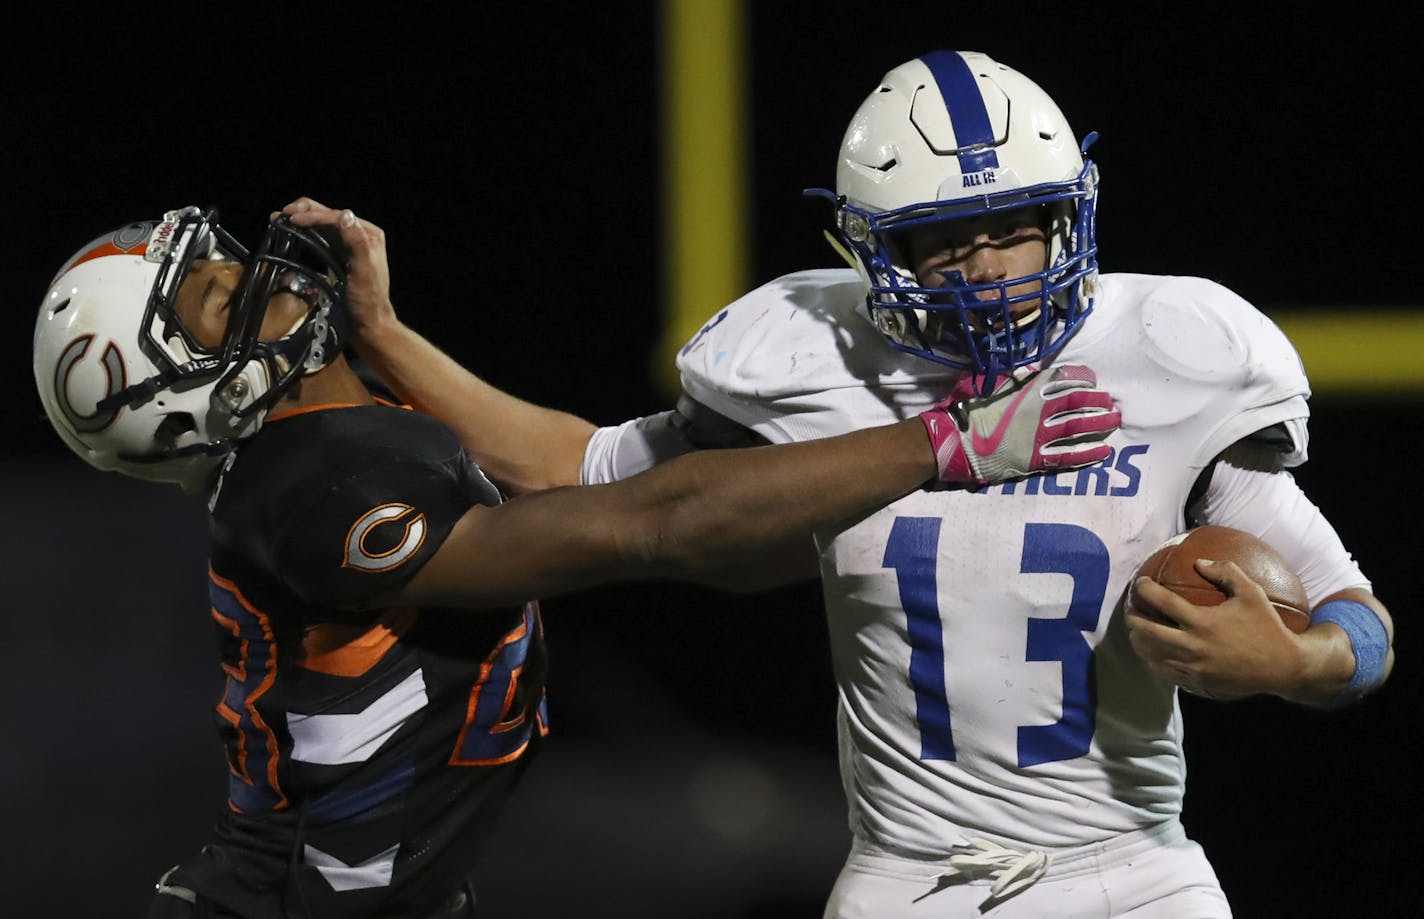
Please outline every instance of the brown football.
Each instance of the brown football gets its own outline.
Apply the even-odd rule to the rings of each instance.
[[[1175,537],[1155,550],[1139,568],[1137,574],[1150,577],[1196,605],[1209,606],[1224,602],[1226,596],[1196,571],[1194,564],[1196,559],[1234,562],[1264,589],[1286,626],[1296,633],[1303,633],[1311,622],[1308,599],[1298,576],[1273,548],[1260,539],[1246,532],[1222,526],[1200,526]]]

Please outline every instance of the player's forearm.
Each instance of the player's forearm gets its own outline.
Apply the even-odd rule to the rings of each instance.
[[[809,539],[817,527],[863,513],[897,499],[934,478],[938,467],[922,422],[913,420],[817,441],[770,447],[709,451],[681,457],[611,487],[620,490],[617,540],[620,565],[644,575],[688,575],[715,583],[717,571],[742,563],[754,564],[768,550],[799,537]]]
[[[1316,622],[1304,634],[1304,652],[1300,677],[1278,694],[1291,701],[1312,706],[1330,706],[1335,704],[1354,676],[1357,664],[1356,651],[1345,631],[1333,623]],[[1350,600],[1367,606],[1378,615],[1388,637],[1389,646],[1384,663],[1383,682],[1392,670],[1394,661],[1392,620],[1387,610],[1369,591],[1353,588],[1337,592],[1316,605],[1316,610],[1333,600]]]
[[[475,506],[455,525],[437,552],[390,601],[404,603],[486,609],[586,588],[613,581],[669,576],[734,588],[725,573],[738,564],[760,565],[798,538],[809,542],[814,528],[887,504],[935,477],[938,467],[922,422],[915,420],[809,443],[703,452],[680,457],[618,483],[545,490],[492,507]]]
[[[398,395],[414,407],[441,420],[452,429],[479,466],[509,494],[518,494],[556,486],[577,484],[585,446],[595,427],[577,416],[538,406],[505,393],[476,376],[412,329],[392,317],[357,328],[357,346],[362,356]]]

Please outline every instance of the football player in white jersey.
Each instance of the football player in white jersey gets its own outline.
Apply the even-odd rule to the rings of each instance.
[[[769,282],[716,313],[677,356],[685,394],[677,411],[603,428],[511,397],[478,380],[398,321],[379,283],[355,309],[364,355],[403,395],[449,422],[481,464],[512,491],[621,478],[673,454],[707,444],[806,441],[904,418],[929,406],[949,387],[988,392],[1036,368],[1090,365],[1123,413],[1110,456],[1092,468],[1031,476],[989,487],[925,488],[773,557],[765,584],[820,572],[838,686],[840,756],[854,845],[826,906],[826,917],[1226,917],[1231,911],[1208,860],[1179,824],[1185,782],[1178,686],[1214,698],[1266,693],[1313,706],[1348,705],[1383,682],[1393,665],[1392,620],[1338,536],[1287,471],[1306,460],[1309,386],[1293,346],[1270,320],[1229,290],[1201,278],[1098,273],[1095,219],[1098,173],[1054,102],[1030,79],[980,53],[937,51],[892,69],[858,109],[843,139],[832,202],[838,246],[853,268],[802,271]],[[1122,603],[1137,565],[1165,540],[1201,522],[1237,527],[1266,539],[1299,572],[1314,609],[1311,627],[1300,636],[1285,628],[1261,589],[1230,563],[1200,567],[1231,599],[1207,612],[1148,580],[1137,583],[1135,610]],[[382,246],[377,228],[349,221],[340,233],[360,261]],[[286,208],[298,224],[336,229],[339,213],[305,199]],[[531,428],[562,446],[537,456],[510,452]],[[1000,432],[981,429],[972,442],[988,449]]]

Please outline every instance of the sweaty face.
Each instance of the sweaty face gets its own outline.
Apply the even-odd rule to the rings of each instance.
[[[906,229],[898,240],[920,285],[929,288],[943,287],[950,283],[945,273],[958,271],[968,284],[992,284],[1035,274],[1047,268],[1048,245],[1042,210],[1038,208],[1023,208]],[[1008,298],[1031,294],[1042,288],[1037,279],[1008,287],[1005,292]],[[1012,306],[1011,311],[1016,319],[1037,310],[1036,299]],[[991,291],[978,294],[979,300],[997,300]]]
[[[194,261],[178,290],[174,304],[175,312],[199,344],[207,348],[217,348],[221,343],[228,323],[232,299],[243,273],[243,266],[235,262],[214,259]],[[293,293],[279,292],[270,299],[259,334],[260,340],[267,341],[279,338],[307,312],[307,303]]]

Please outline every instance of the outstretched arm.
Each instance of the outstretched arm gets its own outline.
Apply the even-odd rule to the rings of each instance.
[[[378,226],[303,198],[283,208],[293,224],[317,229],[337,241],[350,257],[348,305],[367,359],[397,392],[453,428],[470,454],[493,478],[528,494],[499,507],[470,509],[398,599],[484,608],[628,578],[673,577],[726,584],[729,571],[764,560],[798,539],[808,542],[814,528],[890,502],[937,475],[942,482],[981,484],[1049,469],[1066,469],[1101,461],[1111,451],[1104,441],[1121,423],[1120,415],[1087,367],[1057,367],[1009,378],[992,394],[958,403],[947,401],[909,421],[808,443],[692,454],[619,482],[585,488],[550,487],[575,483],[592,426],[576,418],[525,403],[488,386],[394,319],[384,237]]]
[[[1102,441],[1119,426],[1120,416],[1087,368],[1069,366],[1010,378],[994,394],[959,403],[945,402],[908,421],[809,442],[688,454],[613,484],[550,490],[517,498],[500,507],[471,509],[458,523],[431,560],[413,577],[400,601],[477,607],[529,599],[620,579],[669,577],[725,586],[741,566],[757,566],[796,539],[809,544],[813,529],[883,506],[932,479],[959,484],[975,484],[1048,469],[1071,468],[1104,459],[1110,448]],[[987,426],[999,432],[989,454],[975,450],[982,438],[969,436]]]
[[[317,229],[338,240],[351,257],[347,300],[356,348],[364,360],[405,401],[449,426],[481,468],[509,494],[519,494],[551,487],[577,484],[584,451],[595,425],[573,415],[529,403],[489,385],[398,319],[391,300],[385,235],[381,228],[346,211],[335,210],[305,197],[282,208],[294,225]]]
[[[761,554],[799,536],[808,542],[814,528],[893,501],[935,477],[936,461],[922,422],[913,420],[809,443],[701,452],[681,457],[618,483],[549,490],[520,497],[499,506],[472,508],[398,597],[398,601],[479,608],[519,602],[619,580],[666,577],[721,586],[740,566],[759,563]]]

